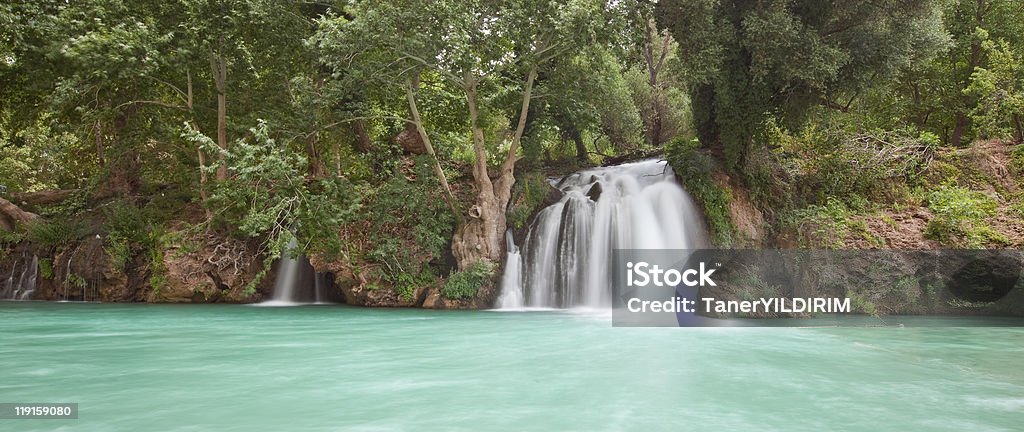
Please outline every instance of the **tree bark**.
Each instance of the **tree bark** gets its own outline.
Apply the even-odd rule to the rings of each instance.
[[[365,119],[358,119],[353,122],[353,127],[356,137],[355,143],[356,145],[356,150],[361,153],[369,153],[373,151],[373,145],[366,123]]]
[[[5,229],[10,230],[18,223],[24,223],[39,218],[39,216],[33,213],[23,210],[12,202],[0,197],[0,224],[2,224]]]
[[[961,98],[961,106],[959,106],[955,115],[955,122],[950,144],[957,146],[961,145],[965,134],[970,124],[970,119],[966,113],[972,100],[964,94]],[[981,41],[974,39],[971,44],[971,48],[969,58],[967,59],[966,72],[962,85],[965,89],[969,84],[970,77],[977,67],[981,65],[983,51]],[[986,0],[976,0],[975,5],[975,27],[983,28],[989,5]]]
[[[11,194],[12,200],[26,207],[44,206],[61,202],[70,197],[73,193],[78,192],[78,189],[58,189],[54,190],[47,190],[43,191]]]
[[[469,113],[475,157],[473,169],[474,182],[478,192],[476,203],[470,210],[469,219],[458,227],[452,241],[453,254],[462,270],[479,261],[499,261],[504,251],[503,237],[507,224],[505,212],[511,196],[511,189],[515,182],[514,172],[518,148],[526,126],[533,86],[537,73],[535,66],[529,72],[524,86],[522,104],[516,129],[512,137],[507,153],[496,180],[492,182],[487,170],[487,157],[483,131],[479,124],[479,110],[477,106],[477,80],[467,74],[464,87]]]
[[[407,101],[415,128],[419,134],[427,153],[433,159],[433,168],[445,194],[445,199],[456,218],[461,220],[461,213],[458,207],[445,174],[427,133],[422,123],[415,97],[414,88],[415,82],[410,79],[406,84],[405,88]]]
[[[226,61],[219,53],[215,53],[211,47],[209,55],[210,59],[211,75],[213,76],[215,87],[217,94],[217,142],[219,147],[223,150],[228,149],[226,130]],[[227,178],[227,168],[224,163],[222,155],[218,155],[218,168],[216,174],[216,179],[221,182]]]
[[[648,72],[648,84],[651,89],[650,116],[647,126],[647,138],[649,145],[658,146],[662,145],[663,116],[664,106],[662,90],[659,81],[659,75],[669,52],[671,37],[665,32],[659,35],[654,19],[649,19],[646,28],[645,34],[644,57]],[[653,51],[659,37],[661,42],[658,52]]]
[[[1013,117],[1015,129],[1015,135],[1014,139],[1016,144],[1024,143],[1024,122],[1019,114],[1015,114]]]
[[[955,123],[952,135],[950,144],[954,146],[960,146],[962,142],[964,134],[968,125],[968,119],[966,115],[962,112],[957,112],[955,118]]]
[[[208,199],[206,188],[208,181],[208,176],[206,170],[206,157],[202,147],[197,145],[196,149],[199,163],[200,183],[198,188],[201,201],[204,211],[207,220],[212,220],[213,214],[207,205]],[[195,121],[194,110],[193,84],[190,70],[186,70],[187,83],[186,106],[193,130],[199,131],[197,122]]]
[[[102,125],[99,119],[97,119],[94,125],[95,143],[97,158],[100,165],[104,165],[105,163],[104,147],[102,131]]]

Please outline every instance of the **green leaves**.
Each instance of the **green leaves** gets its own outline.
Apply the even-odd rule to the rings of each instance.
[[[971,117],[975,121],[982,138],[1009,139],[1021,140],[1021,122],[1024,117],[1024,56],[1018,52],[1005,40],[995,41],[986,40],[982,45],[989,58],[989,66],[979,67],[972,73],[969,86],[964,90],[964,94],[977,98],[977,104],[971,111]]]
[[[360,203],[349,184],[341,178],[325,178],[308,182],[304,174],[307,164],[305,157],[292,152],[272,138],[267,123],[261,121],[250,130],[252,139],[238,140],[228,149],[221,149],[208,137],[186,125],[181,137],[201,146],[207,153],[220,153],[231,174],[227,180],[216,185],[210,197],[209,205],[215,210],[217,222],[236,229],[238,233],[260,240],[270,259],[279,257],[286,249],[287,244],[298,236],[301,251],[321,239],[335,237],[340,226],[351,218]],[[217,167],[206,167],[212,174]]]
[[[757,2],[730,0],[670,0],[659,2],[657,9],[658,22],[670,30],[679,43],[681,64],[685,74],[698,84],[693,92],[698,128],[704,145],[723,146],[728,162],[734,168],[743,160],[748,148],[770,119],[782,120],[789,124],[799,125],[814,105],[823,104],[840,95],[849,98],[877,84],[877,78],[892,75],[922,58],[931,58],[943,48],[945,40],[937,1],[925,0],[850,1],[838,2],[812,0],[800,1],[776,0]]]

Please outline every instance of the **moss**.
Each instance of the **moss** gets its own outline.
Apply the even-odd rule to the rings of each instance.
[[[734,232],[734,228],[730,212],[730,205],[733,198],[730,190],[719,185],[713,180],[714,162],[710,156],[698,151],[698,142],[694,140],[686,141],[677,139],[666,144],[666,159],[684,187],[703,209],[714,243],[719,246],[727,247],[731,245]]]

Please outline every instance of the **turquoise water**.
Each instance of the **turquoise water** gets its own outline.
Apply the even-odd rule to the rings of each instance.
[[[115,305],[0,302],[0,402],[79,402],[79,420],[0,420],[0,430],[11,431],[325,431],[542,430],[619,431],[848,430],[1011,431],[1024,426],[1024,328],[707,328],[612,328],[608,318],[561,312],[474,312],[364,309],[328,306],[278,308],[208,305]]]

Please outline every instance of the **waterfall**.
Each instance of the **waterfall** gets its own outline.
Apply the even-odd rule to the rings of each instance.
[[[273,290],[273,294],[271,302],[277,304],[291,304],[298,303],[295,293],[301,277],[300,272],[300,268],[301,264],[300,259],[291,257],[297,245],[297,241],[293,238],[289,243],[285,251],[279,260],[277,274]]]
[[[0,300],[29,300],[34,293],[37,285],[38,273],[38,256],[34,255],[30,257],[24,251],[19,259],[15,259],[10,273],[6,279],[6,283],[4,287],[0,292]]]
[[[572,174],[558,181],[556,185],[564,194],[560,201],[541,210],[529,228],[522,248],[517,248],[510,236],[501,293],[497,306],[504,309],[531,307],[567,308],[572,307],[609,307],[611,303],[611,262],[613,249],[689,249],[705,247],[707,243],[701,215],[693,200],[677,183],[671,170],[664,161],[648,160],[611,167],[589,169]]]
[[[521,283],[521,257],[519,249],[515,246],[511,231],[506,233],[507,253],[505,268],[501,283],[501,287],[520,287]],[[522,307],[523,305],[522,289],[504,289],[498,301],[498,308],[504,309]]]
[[[288,245],[285,252],[278,261],[276,278],[271,299],[259,304],[267,306],[287,306],[307,304],[331,304],[337,297],[330,294],[329,289],[333,285],[327,278],[327,273],[316,273],[306,256],[294,256],[298,243],[293,239]]]

